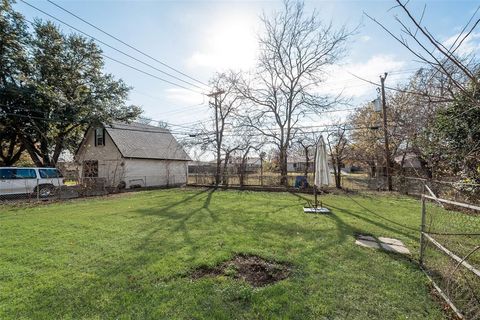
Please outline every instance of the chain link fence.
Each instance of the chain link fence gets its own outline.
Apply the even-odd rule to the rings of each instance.
[[[262,175],[254,173],[244,174],[245,175],[235,174],[222,175],[220,178],[220,184],[223,186],[232,186],[236,187],[240,186],[265,187],[281,187],[281,175],[278,173],[270,173]],[[195,186],[208,186],[215,185],[215,175],[210,173],[191,173],[188,177],[188,184]],[[287,184],[294,188],[297,175],[287,175]],[[306,178],[307,184],[303,186],[313,185],[313,173]]]
[[[438,195],[453,200],[480,204],[480,184],[465,183],[461,181],[452,180],[441,181],[416,177],[396,175],[392,177],[394,191],[408,195],[414,195],[420,197],[423,192],[423,188],[424,184],[428,184],[433,191]],[[241,186],[248,187],[282,187],[280,173],[274,172],[269,172],[262,175],[256,173],[234,174],[222,175],[219,183],[223,186],[228,186],[237,187]],[[340,180],[340,185],[343,190],[348,191],[382,191],[387,190],[387,181],[386,176],[381,176],[371,177],[363,173],[342,173]],[[210,186],[215,185],[215,175],[212,173],[189,173],[188,178],[188,184],[194,186]],[[289,173],[287,177],[287,185],[290,187],[296,187],[297,177],[304,177],[304,175],[297,173]],[[310,173],[305,180],[308,184],[303,184],[299,187],[313,186],[314,175]],[[328,188],[335,188],[335,177],[331,173],[331,182]]]
[[[63,177],[59,176],[46,178],[10,177],[7,179],[0,179],[0,203],[17,203],[39,201],[43,201],[62,200],[94,196],[99,196],[116,193],[127,192],[135,190],[175,187],[181,186],[186,184],[186,176],[164,175],[135,176],[124,176],[118,181],[113,182],[109,179],[97,177]]]
[[[426,187],[427,194],[422,196],[422,214],[420,264],[439,294],[460,318],[480,320],[480,207],[466,203],[448,200],[436,197],[431,189]]]

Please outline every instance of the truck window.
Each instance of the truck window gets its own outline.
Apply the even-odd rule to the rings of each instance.
[[[15,169],[14,175],[15,179],[35,179],[37,178],[36,173],[34,169]]]
[[[37,178],[35,170],[32,168],[19,169],[15,168],[6,168],[4,169],[0,169],[0,179],[4,180],[9,179],[35,179]]]
[[[9,169],[0,169],[0,179],[4,180],[9,179],[13,179],[14,177],[14,170],[16,169],[7,168]]]
[[[61,178],[62,176],[58,169],[49,168],[51,169],[39,169],[39,171],[40,177],[45,179],[48,178]]]

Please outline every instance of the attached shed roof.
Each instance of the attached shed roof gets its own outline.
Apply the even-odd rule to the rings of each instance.
[[[134,122],[132,123],[113,123],[105,126],[106,130],[123,156],[123,157],[128,158],[155,159],[190,161],[189,157],[182,147],[168,130],[149,125]]]

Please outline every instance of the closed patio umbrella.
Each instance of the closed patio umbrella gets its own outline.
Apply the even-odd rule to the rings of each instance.
[[[329,169],[327,159],[327,153],[326,146],[322,135],[320,138],[317,144],[316,150],[315,165],[315,179],[314,183],[315,187],[320,188],[325,185],[327,186],[331,183]]]
[[[316,146],[315,165],[314,193],[315,198],[315,202],[313,206],[308,207],[304,207],[304,212],[309,213],[326,213],[330,211],[321,205],[318,208],[317,193],[317,189],[330,184],[330,176],[328,164],[327,159],[327,154],[326,145],[322,136],[321,135]]]

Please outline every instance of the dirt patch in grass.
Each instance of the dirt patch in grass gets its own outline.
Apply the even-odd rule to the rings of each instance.
[[[258,256],[252,255],[238,254],[230,260],[224,262],[218,266],[212,268],[208,267],[202,267],[195,270],[191,275],[192,279],[197,279],[208,276],[219,276],[221,275],[245,281],[255,287],[260,287],[268,285],[287,278],[290,275],[291,269],[288,265],[276,262],[266,260]]]

